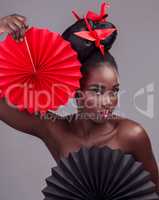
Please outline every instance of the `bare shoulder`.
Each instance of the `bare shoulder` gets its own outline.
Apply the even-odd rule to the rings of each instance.
[[[48,111],[44,117],[44,119],[50,123],[54,122],[57,123],[70,123],[71,122],[74,117],[75,119],[76,114],[75,113],[63,116],[59,115],[54,112],[52,112]]]
[[[141,124],[134,120],[126,118],[120,118],[119,125],[119,129],[121,133],[123,132],[129,134],[127,135],[131,135],[133,132],[134,137],[137,133],[138,134],[143,131],[144,128],[143,127]]]
[[[129,119],[121,119],[119,124],[119,132],[118,136],[120,143],[124,150],[125,151],[133,155],[137,161],[142,162],[145,169],[146,170],[151,173],[152,180],[156,185],[157,191],[159,191],[159,181],[158,176],[159,178],[157,163],[155,159],[155,154],[154,156],[153,150],[150,139],[147,132],[143,126],[137,122]]]
[[[66,132],[69,128],[72,120],[74,116],[74,114],[72,114],[64,116],[59,115],[54,112],[52,112],[48,111],[44,117],[47,129],[49,132],[53,133],[58,131],[58,135],[59,133],[63,133]]]
[[[43,126],[44,128],[40,130],[42,136],[43,135],[46,136],[41,139],[45,140],[48,140],[51,136],[56,135],[57,132],[59,132],[59,128],[64,126],[62,125],[64,122],[63,117],[60,116],[53,112],[47,111],[44,116],[42,116],[38,113],[37,112],[36,117],[40,119],[43,123]]]
[[[132,148],[142,147],[144,145],[150,146],[150,140],[147,132],[143,126],[139,123],[133,120],[126,118],[120,118],[119,120],[118,137],[123,145],[125,145],[129,148],[134,149]]]

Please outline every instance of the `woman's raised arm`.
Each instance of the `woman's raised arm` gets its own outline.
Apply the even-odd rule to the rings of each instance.
[[[6,98],[4,98],[0,100],[0,120],[1,120],[10,126],[16,129],[17,130],[27,133],[31,135],[39,137],[40,139],[44,139],[45,135],[45,133],[47,130],[47,128],[48,120],[43,119],[34,115],[35,114],[30,114],[29,112],[25,111],[22,112],[20,111],[16,108],[10,106],[5,99]]]
[[[25,111],[22,112],[15,108],[9,105],[5,99],[4,97],[4,99],[0,99],[0,120],[1,120],[10,126],[16,129],[17,130],[36,136],[44,140],[48,139],[46,133],[50,126],[49,125],[50,123],[53,130],[55,126],[58,127],[57,123],[55,123],[55,119],[57,119],[58,115],[51,113],[51,118],[53,119],[54,117],[54,123],[52,123],[52,120],[47,120],[43,118],[43,119],[38,117],[33,114],[31,115],[29,112]],[[14,14],[0,18],[0,33],[6,32],[7,33],[11,34],[16,41],[20,41],[23,39],[25,32],[28,27],[28,26],[26,22],[26,17],[23,16],[18,14]]]

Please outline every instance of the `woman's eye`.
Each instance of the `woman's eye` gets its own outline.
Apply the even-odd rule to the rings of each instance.
[[[105,91],[100,88],[92,88],[88,90],[90,90],[90,91],[97,95],[102,95],[106,93],[109,95],[113,97],[116,96],[118,96],[119,89],[117,89],[109,91]],[[107,92],[108,92],[109,93],[107,93]]]
[[[118,95],[119,89],[117,89],[113,91],[113,95],[116,96]]]
[[[90,90],[97,95],[101,95],[102,93],[102,92],[99,88],[95,88]]]

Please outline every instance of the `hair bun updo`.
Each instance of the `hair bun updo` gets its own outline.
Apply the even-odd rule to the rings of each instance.
[[[81,31],[88,31],[88,29],[87,27],[84,19],[81,19],[66,29],[62,35],[64,39],[70,42],[72,46],[72,48],[78,53],[79,61],[80,59],[81,63],[84,63],[91,54],[100,51],[99,48],[96,47],[95,42],[90,41],[86,39],[84,39],[74,34],[75,33]],[[115,28],[116,30],[108,37],[104,40],[103,39],[100,43],[104,45],[105,52],[106,52],[111,48],[113,44],[116,39],[117,35],[117,31],[116,27],[111,23],[107,21],[99,22],[95,22],[91,20],[88,20],[93,30],[96,29],[106,29]]]

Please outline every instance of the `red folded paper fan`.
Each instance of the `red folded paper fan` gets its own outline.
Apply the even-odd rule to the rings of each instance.
[[[65,105],[69,98],[73,97],[76,89],[79,88],[79,80],[81,77],[80,68],[81,64],[77,58],[77,53],[71,48],[71,44],[63,39],[58,33],[54,32],[50,32],[49,30],[32,27],[26,32],[25,36],[24,41],[18,43],[14,41],[10,35],[8,35],[4,42],[0,42],[0,93],[1,98],[5,96],[9,103],[18,107],[22,112],[25,108],[31,113],[39,112],[43,115],[49,110],[57,110],[61,105]]]

